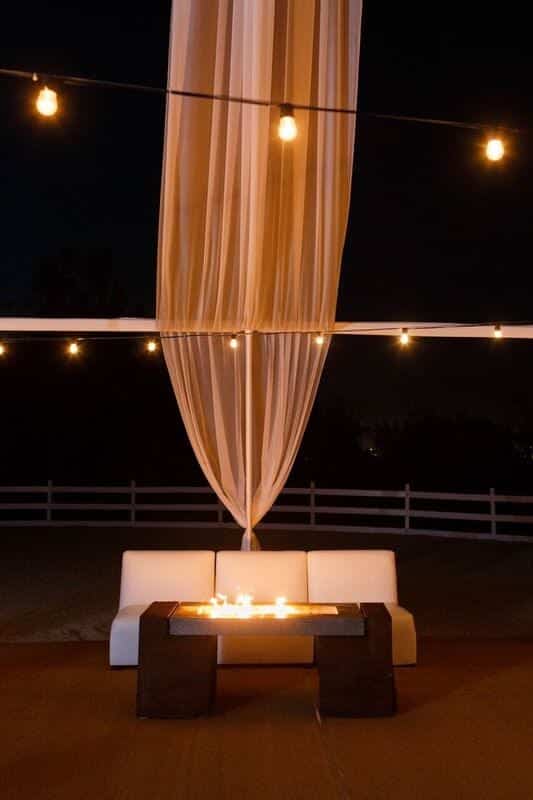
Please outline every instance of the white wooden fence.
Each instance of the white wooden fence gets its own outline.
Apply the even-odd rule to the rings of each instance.
[[[498,494],[493,488],[487,493],[474,494],[415,491],[408,485],[400,490],[321,489],[312,484],[305,488],[286,488],[258,529],[333,531],[431,536],[500,541],[533,542],[533,496]],[[209,487],[139,486],[134,481],[122,486],[73,486],[55,485],[50,480],[46,485],[0,486],[0,527],[28,526],[137,526],[185,528],[200,527],[235,527],[230,516]]]

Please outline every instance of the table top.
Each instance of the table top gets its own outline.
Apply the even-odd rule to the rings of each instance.
[[[290,635],[350,636],[363,636],[365,632],[364,618],[357,604],[289,604],[294,611],[283,617],[267,616],[254,616],[243,618],[210,616],[205,610],[206,604],[184,602],[178,604],[169,618],[169,634],[174,635]]]

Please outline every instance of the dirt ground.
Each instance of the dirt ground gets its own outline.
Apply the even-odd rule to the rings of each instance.
[[[105,640],[118,603],[121,553],[126,549],[238,549],[241,533],[233,530],[97,528],[3,528],[0,567],[0,642]],[[443,639],[481,638],[533,638],[533,545],[338,533],[280,532],[264,531],[260,537],[264,549],[387,548],[396,551],[400,602],[414,613],[419,637]]]

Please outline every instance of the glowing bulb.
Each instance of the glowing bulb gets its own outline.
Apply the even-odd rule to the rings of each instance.
[[[79,354],[80,350],[79,345],[75,342],[71,342],[68,346],[67,351],[69,355],[75,356]]]
[[[278,134],[280,139],[287,142],[292,141],[297,137],[297,127],[292,106],[285,104],[280,107],[280,120],[278,128]]]
[[[409,333],[407,328],[403,328],[401,332],[399,339],[401,345],[404,346],[408,345],[410,341],[410,338]]]
[[[494,338],[499,339],[503,338],[503,333],[500,325],[496,325],[493,332]]]
[[[4,344],[0,343],[0,356],[2,356],[6,354],[6,350],[7,350],[6,346]]]
[[[321,333],[315,336],[315,343],[318,345],[323,345],[325,340],[324,337],[325,336]]]
[[[158,348],[157,343],[155,340],[149,340],[146,345],[146,348],[149,353],[153,353],[157,351]]]
[[[485,151],[487,159],[494,162],[502,159],[505,153],[504,143],[500,138],[489,139],[486,145]]]
[[[48,117],[55,115],[58,109],[58,104],[57,93],[53,90],[45,86],[44,88],[40,90],[36,101],[36,108],[41,115]]]
[[[229,346],[233,349],[237,349],[239,345],[237,337],[235,335],[231,335],[233,336],[230,338]]]

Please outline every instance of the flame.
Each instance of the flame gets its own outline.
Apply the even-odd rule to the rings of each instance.
[[[282,596],[275,598],[275,609],[276,607],[275,616],[278,618],[283,618],[287,617],[288,612],[288,608],[286,604],[286,598]]]
[[[209,605],[198,606],[197,612],[199,615],[206,614],[213,618],[235,618],[248,619],[252,617],[266,617],[285,618],[290,614],[297,613],[296,609],[288,605],[285,596],[275,597],[274,603],[268,604],[254,604],[252,595],[245,593],[238,593],[233,603],[228,602],[227,596],[220,593],[210,599]]]

